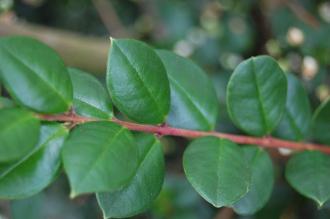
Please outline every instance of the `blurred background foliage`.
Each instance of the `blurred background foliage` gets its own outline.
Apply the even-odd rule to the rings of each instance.
[[[43,41],[59,52],[68,65],[77,67],[93,73],[102,80],[105,74],[107,53],[109,46],[109,36],[121,38],[133,38],[145,41],[158,48],[169,49],[181,55],[192,59],[201,66],[212,78],[217,91],[220,105],[220,112],[217,130],[234,133],[239,133],[227,117],[225,99],[226,84],[234,68],[243,60],[251,56],[262,54],[269,54],[277,59],[284,70],[299,77],[307,90],[314,108],[330,96],[330,1],[317,0],[140,0],[0,0],[0,35],[15,35],[19,34],[30,35]],[[237,215],[229,208],[215,209],[201,199],[188,183],[183,175],[181,160],[186,140],[179,138],[162,138],[167,164],[167,174],[163,189],[150,211],[135,218],[170,219],[186,219],[203,218],[226,219],[234,218],[245,219],[294,219],[307,218],[330,219],[330,203],[318,210],[315,204],[299,195],[290,188],[283,177],[283,164],[287,158],[280,155],[281,151],[270,151],[276,168],[276,182],[272,197],[266,206],[255,215],[243,217]],[[97,206],[94,196],[84,196],[71,201],[68,197],[69,191],[66,177],[61,174],[56,182],[45,191],[29,199],[6,202],[0,200],[0,219],[12,218],[17,219],[72,219],[103,218]]]

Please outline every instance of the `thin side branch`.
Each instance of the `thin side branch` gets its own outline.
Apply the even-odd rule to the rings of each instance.
[[[141,124],[119,120],[113,117],[110,121],[118,124],[125,127],[130,130],[151,133],[157,134],[163,136],[177,136],[189,138],[195,138],[209,136],[213,136],[221,138],[228,139],[236,143],[241,144],[248,144],[257,145],[266,148],[285,148],[297,151],[306,150],[314,150],[329,154],[330,154],[330,146],[326,145],[316,144],[310,143],[289,141],[271,137],[270,136],[264,137],[255,137],[240,135],[231,134],[216,132],[211,131],[211,132],[191,130],[185,129],[175,128],[167,126],[161,126]],[[68,122],[79,123],[83,123],[93,121],[101,121],[98,119],[89,118],[76,115],[40,115],[39,113],[38,117],[43,120],[50,121]]]
[[[302,21],[312,27],[316,29],[317,28],[320,26],[320,22],[310,13],[302,6],[295,0],[286,0],[285,3],[294,14]]]
[[[115,37],[128,37],[132,34],[128,32],[124,26],[121,21],[116,12],[109,1],[105,0],[91,0],[94,5],[103,23],[107,29],[110,34]]]
[[[67,66],[78,67],[96,74],[104,74],[105,70],[106,70],[107,56],[110,44],[110,40],[100,37],[84,36],[76,33],[55,28],[52,28],[23,21],[19,19],[11,12],[0,14],[0,36],[23,35],[29,36],[37,39],[45,43],[57,51],[63,59]]]

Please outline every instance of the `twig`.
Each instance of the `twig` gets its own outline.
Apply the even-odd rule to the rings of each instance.
[[[121,21],[117,15],[116,11],[113,8],[110,2],[106,0],[91,0],[94,5],[103,23],[107,29],[110,34],[115,37],[128,37],[131,35],[125,28]]]
[[[228,139],[239,144],[248,144],[257,145],[266,148],[285,148],[298,151],[305,150],[314,150],[329,154],[330,154],[330,146],[318,144],[299,142],[289,141],[271,137],[270,136],[264,137],[255,137],[223,133],[211,131],[211,132],[183,129],[166,126],[162,126],[141,124],[119,120],[113,117],[110,121],[116,123],[129,129],[129,130],[145,132],[158,134],[164,136],[179,136],[189,138],[195,138],[207,136],[213,136],[221,138]],[[93,121],[101,121],[98,119],[89,118],[76,115],[42,115],[38,114],[38,117],[43,120],[49,121],[72,122],[77,123],[81,123]]]
[[[318,28],[320,25],[319,21],[310,13],[295,0],[285,0],[284,2],[297,17],[305,23],[309,25],[314,28]]]
[[[234,215],[234,210],[233,212],[232,208],[224,207],[220,209],[219,210],[214,219],[232,219]]]
[[[104,74],[106,67],[108,50],[110,45],[108,38],[94,37],[88,37],[75,33],[54,28],[50,28],[45,26],[37,25],[17,19],[13,13],[5,13],[0,15],[0,35],[6,36],[7,35],[25,35],[33,37],[47,44],[59,53],[68,66],[72,66],[81,68],[95,74]]]

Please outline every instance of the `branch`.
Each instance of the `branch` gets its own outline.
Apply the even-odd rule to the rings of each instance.
[[[58,52],[68,66],[78,67],[96,74],[104,74],[107,61],[107,56],[110,42],[107,38],[86,36],[72,32],[30,23],[29,22],[25,22],[19,19],[12,13],[6,13],[0,15],[0,36],[15,35],[25,35],[33,37],[47,44]]]
[[[120,19],[117,15],[116,11],[113,8],[110,2],[106,0],[91,0],[94,5],[103,23],[107,29],[109,33],[115,37],[130,37],[132,34],[128,31],[125,28]]]
[[[310,143],[299,142],[289,141],[271,137],[270,136],[264,137],[255,137],[223,133],[211,131],[211,132],[191,130],[176,128],[165,126],[161,126],[141,124],[119,120],[113,117],[110,121],[116,123],[129,129],[129,130],[145,132],[157,134],[163,136],[177,136],[189,138],[195,138],[207,136],[213,136],[221,138],[228,139],[236,143],[241,144],[251,144],[260,146],[266,148],[285,148],[298,151],[305,150],[314,150],[329,154],[330,154],[330,146]],[[102,121],[98,119],[84,117],[73,114],[71,115],[43,115],[39,114],[37,115],[41,120],[52,121],[67,122],[71,122],[75,124],[79,123],[83,123],[93,121]]]
[[[215,218],[213,219],[230,219],[234,218],[235,215],[233,209],[231,208],[226,207],[222,207],[215,216]]]
[[[286,0],[284,3],[288,6],[291,11],[302,21],[315,29],[319,27],[320,25],[319,21],[317,19],[295,0]]]

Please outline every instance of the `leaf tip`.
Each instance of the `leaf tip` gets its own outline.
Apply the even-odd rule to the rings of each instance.
[[[78,195],[79,194],[75,192],[77,191],[72,190],[69,196],[71,200],[72,199],[73,199],[77,197]]]
[[[109,37],[110,41],[110,47],[112,47],[113,42],[117,40],[111,36]]]
[[[315,199],[313,200],[317,203],[317,207],[319,211],[323,206],[326,201],[327,200],[323,200]]]

